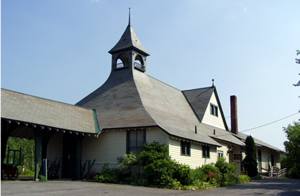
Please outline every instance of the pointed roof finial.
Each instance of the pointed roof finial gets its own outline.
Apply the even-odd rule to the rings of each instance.
[[[212,79],[212,87],[214,87],[214,81],[216,80]]]
[[[131,23],[131,8],[129,6],[129,17],[128,24],[130,27]]]

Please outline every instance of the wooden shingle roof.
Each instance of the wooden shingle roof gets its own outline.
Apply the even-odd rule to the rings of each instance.
[[[260,146],[268,148],[279,152],[283,152],[282,150],[265,142],[254,137],[253,136],[254,141],[257,146]],[[235,134],[236,137],[244,141],[246,140],[247,136],[250,136],[246,134],[241,132],[237,132],[239,133]]]
[[[68,130],[81,132],[86,133],[98,133],[96,120],[93,110],[88,109],[64,103],[42,98],[21,93],[5,89],[1,89],[1,118],[11,119],[13,120],[25,122]]]

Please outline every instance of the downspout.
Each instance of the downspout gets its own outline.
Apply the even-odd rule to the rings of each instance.
[[[92,109],[93,113],[95,128],[96,134],[98,135],[101,131],[100,125],[97,116],[98,118],[97,114],[96,109]]]

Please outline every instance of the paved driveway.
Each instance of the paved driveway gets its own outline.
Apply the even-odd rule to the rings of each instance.
[[[2,187],[2,195],[25,196],[35,196],[39,195],[48,196],[82,196],[87,195],[91,196],[95,195],[114,196],[148,196],[153,195],[157,196],[170,195],[190,196],[203,195],[203,196],[210,195],[231,195],[229,196],[238,195],[289,195],[300,195],[300,180],[264,180],[262,181],[252,182],[248,184],[234,186],[200,191],[181,191],[164,189],[140,187],[124,185],[105,184],[90,182],[68,181],[50,181],[45,183],[28,181],[5,181],[1,183]]]

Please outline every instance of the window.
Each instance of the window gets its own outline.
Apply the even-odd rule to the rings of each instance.
[[[190,156],[191,154],[190,150],[191,146],[191,143],[190,142],[182,141],[181,142],[181,155]]]
[[[131,130],[127,131],[127,153],[135,153],[141,151],[143,147],[146,142],[146,133],[145,129],[142,129],[138,130]]]
[[[210,158],[210,147],[207,145],[202,145],[202,157],[205,158]]]
[[[210,111],[211,115],[218,116],[218,106],[214,105],[215,104],[210,104]]]
[[[219,149],[218,154],[218,158],[223,158],[224,156],[224,155],[223,151],[220,151]]]
[[[117,58],[116,69],[119,69],[124,68],[124,64],[122,60],[119,58],[118,60]]]

